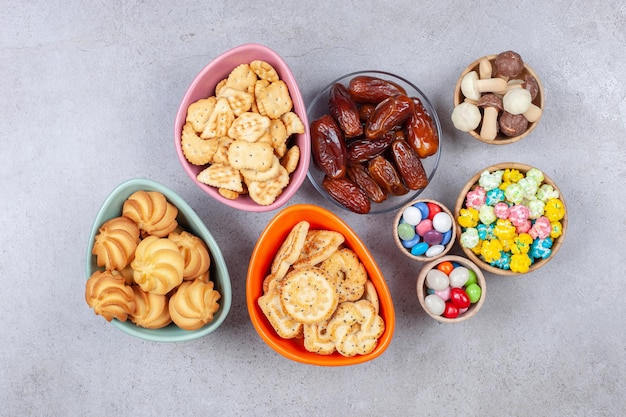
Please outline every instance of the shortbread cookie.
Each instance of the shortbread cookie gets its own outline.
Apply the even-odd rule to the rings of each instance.
[[[359,354],[364,355],[373,351],[378,344],[378,340],[383,333],[385,328],[384,320],[377,314],[373,305],[368,300],[360,300],[356,302],[344,302],[339,304],[328,324],[327,329],[331,339],[335,342],[335,346],[337,350],[341,355],[349,357]]]
[[[368,278],[365,268],[355,253],[350,248],[342,248],[333,253],[330,257],[321,263],[320,268],[324,269],[334,278],[339,296],[339,302],[348,301],[355,301],[361,298],[365,290],[365,284]]]
[[[92,251],[92,254],[96,256],[97,265],[103,267],[108,270],[122,270],[131,262],[134,257],[136,247],[139,242],[140,231],[138,225],[133,221],[126,217],[117,217],[107,221],[100,227],[96,236]]]
[[[291,317],[284,309],[281,302],[280,291],[281,281],[275,277],[270,275],[264,281],[266,288],[263,295],[257,299],[257,303],[276,332],[281,337],[287,339],[292,339],[302,336],[303,327],[302,323]]]
[[[135,192],[124,202],[122,210],[123,216],[127,217],[134,221],[140,228],[142,236],[151,235],[161,237],[167,236],[171,232],[178,226],[177,219],[178,211],[177,207],[170,203],[162,193],[155,191],[147,191],[141,190]]]
[[[328,322],[327,320],[319,323],[307,324],[303,326],[304,340],[304,346],[307,351],[317,353],[323,355],[329,355],[335,352],[335,343],[330,337],[330,335],[327,329]]]
[[[368,300],[374,307],[377,315],[379,312],[379,300],[377,292],[375,287],[371,280],[367,279],[365,286],[365,290],[363,294],[363,299]]]
[[[144,291],[159,294],[166,294],[182,282],[185,263],[177,245],[173,241],[166,238],[160,238],[156,236],[148,236],[140,242],[136,250],[135,259],[130,263],[134,271],[134,280]]]
[[[137,284],[132,287],[135,296],[136,308],[134,312],[130,316],[131,321],[137,325],[145,328],[156,329],[164,327],[171,323],[171,319],[168,307],[168,298],[164,295],[150,293],[143,291]]]
[[[192,281],[185,281],[179,286],[171,297],[169,303],[169,312],[173,322],[179,327],[185,330],[195,330],[200,328],[213,320],[215,314],[219,308],[218,300],[221,298],[221,294],[215,289],[213,281],[205,282],[197,279]]]
[[[271,266],[271,274],[277,279],[282,279],[286,274],[288,270],[291,266],[299,257],[305,242],[310,225],[310,223],[304,220],[297,223],[290,231],[279,248],[274,257]]]
[[[94,310],[95,314],[103,316],[110,323],[114,318],[124,323],[135,310],[136,306],[134,293],[131,287],[125,284],[124,278],[120,275],[115,276],[109,271],[95,271],[87,281],[85,289],[85,299],[88,305]]]
[[[177,246],[184,260],[183,280],[193,280],[197,278],[204,279],[210,267],[211,260],[208,248],[203,240],[187,231],[183,231],[179,233],[169,233],[168,239],[172,240]]]
[[[295,269],[290,272],[282,279],[280,287],[280,294],[282,306],[289,315],[296,320],[304,324],[318,323],[331,317],[337,306],[338,302],[338,296],[331,278],[326,272],[319,268],[315,267],[303,268]]]

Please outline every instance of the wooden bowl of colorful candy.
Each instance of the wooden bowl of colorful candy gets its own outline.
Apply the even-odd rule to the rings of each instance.
[[[494,165],[479,171],[468,181],[460,193],[455,206],[455,216],[458,240],[466,256],[484,270],[495,274],[512,276],[536,271],[552,259],[560,248],[565,237],[568,221],[566,205],[561,192],[554,182],[540,170],[529,165],[515,162],[508,162]]]
[[[419,199],[405,205],[399,209],[393,221],[393,234],[396,245],[404,255],[418,261],[430,261],[446,255],[454,244],[456,237],[456,229],[454,225],[454,218],[450,210],[440,202],[428,199]]]
[[[454,255],[447,255],[425,264],[418,275],[417,284],[417,294],[420,305],[429,316],[441,322],[448,323],[457,323],[473,317],[480,309],[484,303],[486,292],[486,282],[483,274],[478,266],[466,258]]]

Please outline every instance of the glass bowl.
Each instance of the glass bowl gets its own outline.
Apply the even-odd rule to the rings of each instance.
[[[308,119],[310,123],[322,116],[329,113],[328,104],[332,86],[336,83],[340,83],[347,87],[351,79],[357,76],[372,76],[394,82],[405,89],[408,96],[418,98],[421,102],[433,121],[434,128],[437,133],[439,141],[437,152],[433,155],[421,160],[422,164],[430,182],[434,176],[438,166],[442,150],[442,131],[440,121],[434,108],[428,99],[421,90],[408,80],[394,74],[382,71],[369,70],[349,73],[331,82],[316,95],[308,107]],[[376,214],[387,213],[398,209],[411,201],[415,200],[427,187],[416,190],[410,190],[407,194],[400,196],[389,195],[387,199],[380,203],[371,202],[371,208],[368,214]],[[307,176],[318,192],[339,208],[350,211],[328,194],[322,185],[324,173],[318,169],[313,160],[312,152]]]

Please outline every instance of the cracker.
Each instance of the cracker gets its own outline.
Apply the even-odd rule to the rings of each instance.
[[[199,182],[219,188],[223,188],[238,192],[243,192],[243,187],[240,172],[231,166],[223,164],[213,164],[201,171],[197,176]]]
[[[251,69],[249,64],[240,64],[231,71],[227,79],[226,85],[243,91],[247,91],[248,87],[253,84],[257,81],[257,76],[255,72]]]
[[[304,324],[318,323],[331,317],[338,304],[338,296],[331,278],[326,272],[319,268],[314,267],[291,270],[282,280],[280,287],[280,295],[281,303],[286,313],[296,320]]]
[[[266,143],[260,142],[251,143],[244,140],[234,140],[230,145],[228,152],[228,161],[231,166],[237,169],[255,169],[261,171],[268,170],[272,165],[274,156],[272,146]]]
[[[323,355],[329,355],[336,351],[335,344],[327,330],[328,320],[318,323],[310,324],[306,324],[303,326],[304,342],[304,346],[307,351]]]
[[[363,295],[363,299],[370,301],[374,307],[377,315],[379,313],[379,300],[378,295],[376,289],[374,285],[370,279],[367,279],[365,286],[365,290]]]
[[[288,173],[290,174],[296,170],[298,166],[300,157],[300,150],[297,145],[291,146],[280,160],[281,165],[285,168]]]
[[[279,80],[279,76],[273,66],[267,62],[262,60],[255,60],[250,63],[251,70],[252,69],[260,79],[267,80],[270,82],[274,82]]]
[[[279,176],[267,181],[255,181],[247,182],[248,190],[251,199],[257,203],[257,204],[266,206],[272,204],[281,193],[285,187],[289,184],[289,175],[285,169],[279,163],[279,168],[280,172]]]
[[[189,105],[186,118],[186,122],[190,122],[193,128],[197,132],[202,132],[205,128],[208,120],[215,107],[216,101],[216,97],[210,97],[205,99],[201,99]]]
[[[339,296],[339,301],[355,301],[361,298],[365,290],[365,284],[368,279],[368,276],[364,266],[360,261],[355,252],[348,248],[342,248],[333,253],[331,256],[320,264],[320,268],[325,270],[334,278]]]
[[[305,129],[304,124],[300,118],[294,111],[289,111],[285,113],[280,117],[286,128],[287,135],[290,136],[293,134],[305,134]]]
[[[230,107],[236,117],[240,115],[245,112],[249,111],[254,100],[254,96],[246,91],[239,90],[228,86],[223,87],[219,93],[215,93],[217,98],[225,97],[228,101]]]
[[[226,78],[218,82],[215,88],[215,96],[219,96],[222,91],[227,87],[227,83],[228,79]]]
[[[183,127],[183,130],[181,136],[181,145],[184,156],[191,164],[198,165],[204,165],[212,161],[213,156],[217,150],[218,144],[216,139],[208,139],[206,140],[199,137],[197,133],[193,128],[191,122],[187,122]]]
[[[257,303],[276,332],[281,337],[287,339],[292,339],[298,337],[302,334],[302,323],[296,320],[288,314],[283,307],[280,295],[280,281],[275,279],[268,281],[268,289],[262,296],[258,298]]]
[[[215,106],[208,119],[205,127],[201,135],[202,138],[206,139],[216,137],[226,136],[228,130],[235,118],[235,116],[226,98],[222,97],[216,100]]]
[[[274,155],[272,162],[272,164],[270,168],[264,171],[260,171],[253,169],[240,169],[241,174],[247,182],[258,181],[266,181],[271,180],[278,177],[281,173],[280,169],[281,165],[280,160]]]
[[[243,140],[250,142],[255,142],[270,128],[270,119],[257,113],[251,112],[243,112],[234,120],[228,131],[228,136],[234,139]]]
[[[286,82],[279,80],[260,90],[256,95],[256,103],[260,114],[265,115],[276,120],[285,113],[291,111],[293,104]]]
[[[343,235],[336,231],[317,229],[308,231],[305,244],[303,248],[300,256],[296,262],[294,262],[294,267],[302,267],[315,266],[327,259],[344,243],[345,239]]]
[[[271,119],[269,130],[272,140],[272,144],[277,154],[282,157],[286,151],[286,145],[288,137],[287,130],[283,122],[279,119]]]
[[[230,200],[234,200],[238,198],[241,193],[231,190],[224,188],[218,188],[218,192],[221,196]]]
[[[307,221],[303,220],[294,225],[276,253],[273,259],[271,267],[271,274],[278,279],[283,278],[293,263],[297,260],[304,245],[310,225]]]
[[[214,154],[212,163],[224,164],[228,164],[228,150],[233,141],[233,139],[227,136],[224,136],[217,139],[218,146]]]
[[[377,347],[378,340],[383,333],[385,328],[384,320],[377,314],[373,305],[368,300],[360,300],[355,302],[347,301],[339,304],[336,309],[327,326],[327,331],[337,350],[341,355],[349,357],[354,356],[358,354],[363,355],[370,353]]]

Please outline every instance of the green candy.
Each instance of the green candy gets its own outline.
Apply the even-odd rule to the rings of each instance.
[[[467,281],[465,285],[468,286],[471,284],[476,284],[477,282],[477,278],[476,274],[473,270],[468,268],[469,276]]]
[[[407,223],[402,223],[398,225],[397,230],[398,236],[399,236],[401,240],[410,240],[414,238],[416,233],[414,227]]]
[[[468,285],[465,287],[465,291],[467,294],[471,303],[473,304],[480,300],[482,293],[482,289],[475,283],[471,283],[473,284]]]

